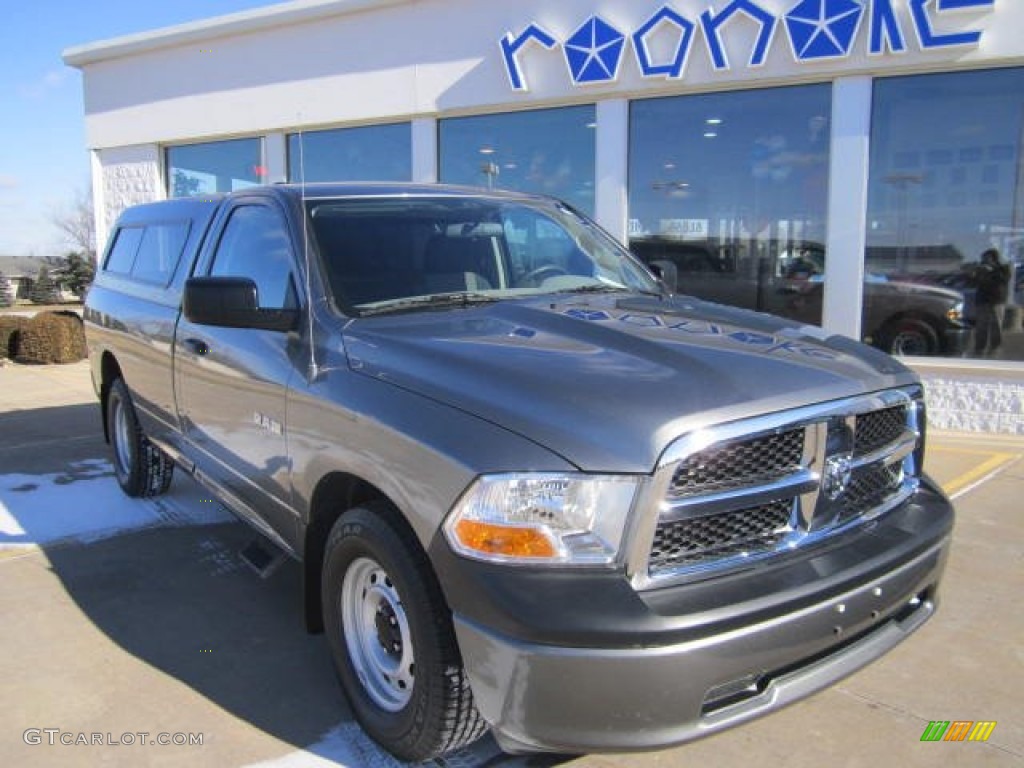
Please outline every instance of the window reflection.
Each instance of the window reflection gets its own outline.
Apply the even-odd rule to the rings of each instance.
[[[671,260],[679,272],[680,291],[718,302],[780,314],[804,322],[820,324],[822,309],[831,91],[827,84],[778,89],[640,100],[631,104],[630,125],[629,227],[631,248],[643,261]]]
[[[886,329],[886,343],[901,338],[909,354],[958,354],[1024,360],[1024,339],[1019,329],[1024,251],[1024,165],[1021,161],[1024,129],[1024,69],[1012,69],[892,78],[875,81],[871,147],[866,266],[875,279],[902,285],[920,307],[917,313]],[[992,310],[981,254],[994,247],[1006,272],[1002,293],[1006,300]],[[996,312],[999,335],[986,328],[972,336],[959,331],[941,312],[955,313],[949,301],[963,300],[962,319],[970,326]],[[866,301],[865,316],[877,310]],[[929,309],[923,306],[927,297],[934,306]]]
[[[546,194],[563,199],[590,215],[594,212],[595,150],[596,115],[594,105],[581,106],[459,118],[443,119],[439,125],[440,161],[440,178],[442,182]]]
[[[174,275],[188,237],[190,226],[188,222],[164,222],[147,225],[131,271],[133,278],[165,287]]]
[[[184,197],[207,194],[225,193],[266,182],[266,174],[261,137],[174,146],[166,149],[167,188],[169,197]]]
[[[411,124],[402,123],[330,130],[305,132],[288,136],[288,178],[292,182],[365,181],[408,181],[412,179]]]
[[[130,274],[144,231],[143,227],[122,227],[117,231],[116,236],[104,266],[105,271],[125,275]]]

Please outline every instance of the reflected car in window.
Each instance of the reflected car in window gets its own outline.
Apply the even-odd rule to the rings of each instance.
[[[824,287],[825,249],[820,243],[810,242],[683,240],[661,237],[632,238],[629,246],[636,256],[649,265],[664,260],[676,267],[679,292],[707,300],[773,314],[815,325],[821,324]],[[965,349],[971,330],[964,318],[964,297],[961,292],[943,287],[890,279],[883,275],[867,273],[864,289],[864,340],[892,354],[929,356],[938,355],[959,356]]]

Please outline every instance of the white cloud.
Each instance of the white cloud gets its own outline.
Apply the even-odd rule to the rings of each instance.
[[[52,70],[44,75],[42,79],[42,84],[49,88],[59,87],[68,77],[68,70],[63,69],[61,70]]]
[[[19,95],[32,100],[39,100],[43,98],[51,91],[57,90],[67,82],[71,74],[71,70],[66,67],[61,69],[50,70],[39,77],[29,82],[21,84],[18,88]]]
[[[47,216],[34,205],[28,203],[25,198],[31,195],[24,183],[17,192],[4,194],[4,190],[0,190],[0,255],[26,255],[31,253],[54,255],[64,252],[62,236]]]
[[[19,178],[9,174],[0,173],[0,190],[17,188],[20,184]]]

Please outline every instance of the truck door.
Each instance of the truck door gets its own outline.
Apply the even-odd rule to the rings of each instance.
[[[269,534],[277,533],[290,547],[294,544],[297,527],[290,503],[291,478],[287,444],[287,398],[289,382],[303,366],[302,341],[297,332],[203,326],[191,322],[181,315],[175,338],[175,378],[179,415],[186,440],[191,443],[198,469],[249,508],[236,510],[253,518],[252,522]],[[299,307],[298,280],[287,219],[274,201],[244,198],[234,202],[226,215],[219,236],[198,263],[196,275],[248,277],[256,283],[260,308],[281,309]]]

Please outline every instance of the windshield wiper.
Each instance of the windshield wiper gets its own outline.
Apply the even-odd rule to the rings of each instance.
[[[397,299],[358,309],[360,317],[365,317],[396,312],[453,307],[466,307],[494,302],[498,300],[496,297],[480,293],[466,292],[448,292]]]
[[[669,297],[669,293],[665,290],[634,289],[634,292],[647,296],[658,298],[663,300]]]
[[[632,292],[631,290],[623,286],[604,283],[594,283],[564,290],[568,293],[594,293],[617,292]]]
[[[665,298],[665,293],[658,291],[639,288],[633,288],[603,283],[590,284],[570,289],[564,292],[571,293],[609,293],[614,292],[633,293],[660,298]]]

